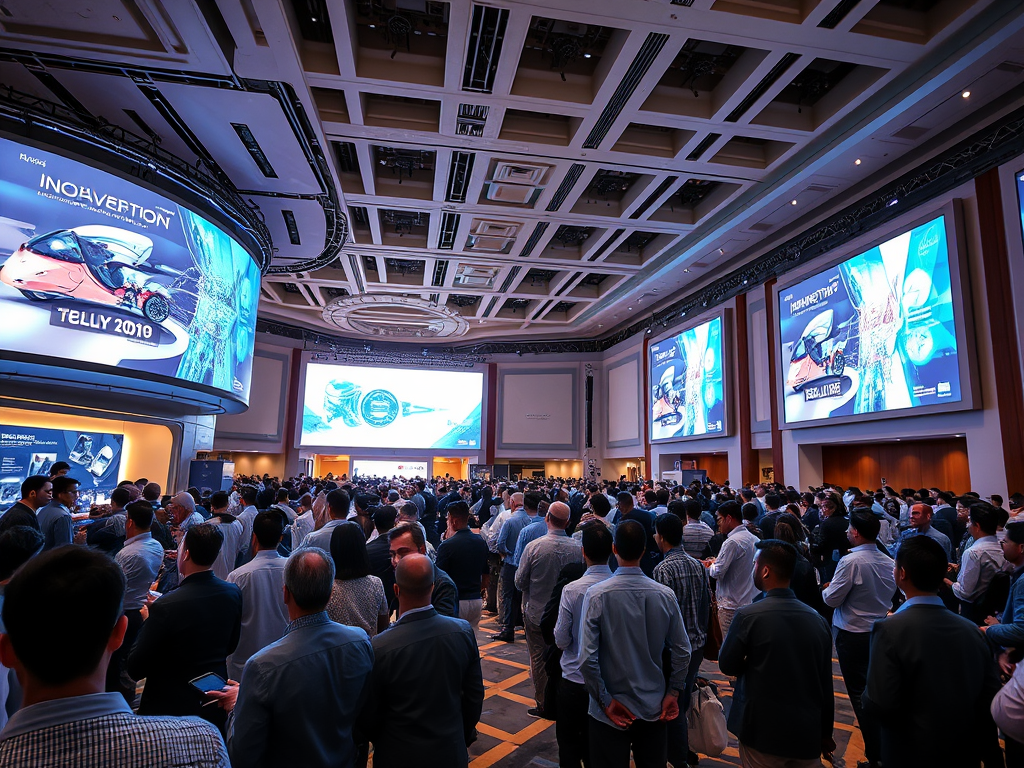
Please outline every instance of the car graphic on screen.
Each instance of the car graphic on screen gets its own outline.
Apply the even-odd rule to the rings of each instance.
[[[99,304],[130,308],[157,324],[166,320],[170,312],[170,299],[164,287],[149,280],[148,275],[161,270],[146,264],[153,250],[153,242],[146,236],[118,228],[98,225],[92,225],[50,232],[30,239],[9,257],[0,271],[0,281],[18,290],[30,300],[43,301],[66,298]]]
[[[806,326],[792,352],[786,383],[793,391],[800,391],[807,383],[831,376],[838,377],[842,375],[846,366],[846,357],[845,353],[848,337],[841,340],[834,337],[834,310],[828,309],[815,316]]]

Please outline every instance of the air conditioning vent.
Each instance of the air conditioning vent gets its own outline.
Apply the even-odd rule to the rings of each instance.
[[[467,241],[467,249],[498,253],[507,253],[510,249],[515,239],[509,238],[491,237],[487,236],[471,235]]]
[[[441,211],[440,228],[438,242],[438,249],[453,250],[454,246],[455,237],[462,215],[448,211]]]
[[[539,186],[544,183],[551,168],[549,165],[538,165],[504,162],[498,162],[492,175],[492,181],[535,186]]]
[[[545,210],[550,212],[557,211],[568,196],[572,189],[580,178],[585,167],[583,164],[575,163],[570,168],[565,177],[555,192]]]
[[[466,91],[491,93],[500,57],[509,11],[504,9],[474,5],[466,56],[466,62],[462,87]]]
[[[541,189],[521,184],[512,184],[493,182],[489,182],[487,186],[486,198],[498,202],[521,205],[534,202],[539,195]]]
[[[435,263],[434,272],[432,282],[432,286],[442,286],[444,285],[449,264],[449,260],[440,260]]]
[[[476,137],[482,137],[489,111],[489,106],[466,104],[460,104],[457,122],[457,134]]]
[[[797,53],[786,53],[780,60],[725,119],[726,122],[737,122],[743,114],[751,108],[754,104],[782,75],[791,66],[801,57]]]
[[[451,158],[446,195],[446,200],[450,202],[465,203],[475,157],[474,153],[454,151]]]
[[[474,219],[472,223],[471,230],[473,234],[493,237],[514,238],[518,234],[521,224],[517,222],[510,222]]]

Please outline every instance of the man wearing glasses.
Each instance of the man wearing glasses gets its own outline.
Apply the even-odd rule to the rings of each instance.
[[[38,511],[38,521],[40,529],[44,536],[44,551],[68,544],[73,544],[72,519],[72,511],[76,508],[79,494],[79,480],[65,476],[59,476],[52,479],[52,501]]]

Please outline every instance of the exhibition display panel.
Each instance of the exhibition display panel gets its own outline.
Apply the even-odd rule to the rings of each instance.
[[[650,349],[648,384],[651,392],[649,420],[651,441],[724,435],[727,431],[725,398],[724,315],[720,314],[672,336],[651,344]]]
[[[961,257],[958,245],[959,209],[952,204],[882,236],[869,247],[802,278],[776,288],[779,390],[784,421],[788,425],[843,421],[974,408],[968,351],[969,323],[964,314]]]
[[[144,185],[45,149],[0,137],[0,313],[5,321],[0,328],[0,356],[5,370],[46,379],[45,365],[77,369],[50,376],[100,385],[116,382],[119,377],[157,381],[197,393],[194,399],[205,403],[208,410],[240,410],[248,401],[261,271],[248,251],[227,232],[196,211]]]

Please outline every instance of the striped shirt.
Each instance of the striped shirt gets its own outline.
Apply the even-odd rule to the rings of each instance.
[[[713,530],[705,523],[701,521],[688,520],[684,526],[682,534],[683,538],[682,545],[688,555],[694,558],[702,558],[706,547],[709,540],[715,535]]]
[[[672,549],[665,553],[662,562],[655,566],[653,573],[654,580],[672,589],[678,602],[684,625],[692,650],[697,650],[704,646],[706,639],[710,600],[710,587],[707,572],[703,565],[685,552],[681,545]]]
[[[225,768],[230,765],[223,739],[214,725],[195,717],[146,717],[134,715],[119,693],[99,693],[48,701],[26,707],[13,715],[0,735],[0,768],[27,766],[42,768]]]

